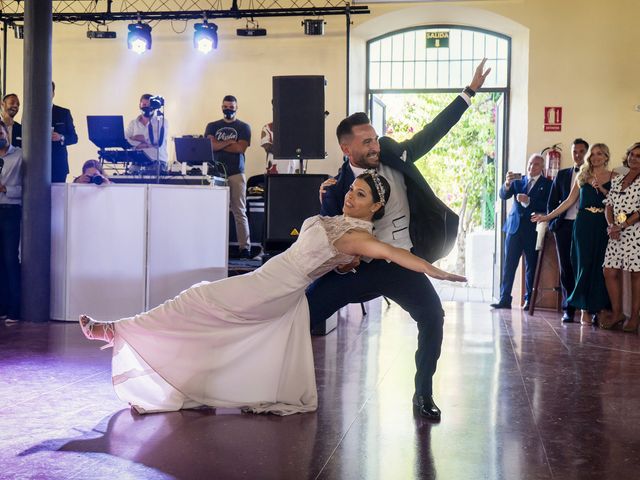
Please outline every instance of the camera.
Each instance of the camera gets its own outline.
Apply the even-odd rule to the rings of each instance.
[[[90,177],[90,183],[97,185],[102,185],[104,181],[104,177],[101,175],[97,174]]]
[[[156,110],[164,106],[165,102],[164,98],[161,96],[156,95],[149,98],[149,106],[152,110]]]

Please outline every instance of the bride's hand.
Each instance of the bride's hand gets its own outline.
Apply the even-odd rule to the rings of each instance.
[[[441,270],[435,267],[431,267],[425,272],[431,277],[439,280],[443,280],[455,282],[467,282],[467,278],[463,276]]]
[[[452,273],[446,272],[445,273],[443,280],[445,280],[455,282],[466,282],[468,281],[466,277]]]

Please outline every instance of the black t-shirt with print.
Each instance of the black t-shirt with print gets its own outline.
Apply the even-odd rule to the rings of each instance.
[[[245,140],[250,144],[251,133],[249,125],[239,120],[234,120],[231,124],[221,119],[210,123],[206,127],[204,136],[212,135],[217,141],[236,140],[234,141]],[[221,150],[213,153],[215,160],[224,164],[228,176],[244,173],[245,168],[245,156],[241,153],[232,153]]]

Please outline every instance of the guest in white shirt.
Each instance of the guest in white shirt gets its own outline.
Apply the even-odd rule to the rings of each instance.
[[[6,125],[0,121],[0,317],[8,322],[20,320],[20,271],[19,252],[21,220],[22,211],[21,207],[22,199],[22,150],[11,145]]]

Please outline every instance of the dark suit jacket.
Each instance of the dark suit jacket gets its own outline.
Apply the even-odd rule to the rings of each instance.
[[[64,136],[64,142],[52,142],[52,182],[64,182],[69,172],[68,162],[67,145],[77,144],[78,140],[70,110],[53,104],[52,111],[52,124],[54,131]]]
[[[519,202],[515,201],[509,214],[503,229],[507,234],[514,234],[519,231],[535,234],[535,223],[530,218],[532,213],[545,213],[552,181],[541,175],[538,179],[529,193],[530,201],[529,205],[525,208]],[[508,189],[505,189],[504,184],[500,187],[499,194],[500,198],[505,200],[520,193],[527,193],[526,188],[529,178],[525,175],[522,179],[513,181]]]
[[[560,170],[557,175],[552,184],[547,205],[547,213],[549,213],[559,206],[569,195],[571,190],[572,184],[571,180],[573,173],[573,167]],[[566,211],[549,222],[549,230],[553,232],[558,230],[566,215]]]
[[[462,97],[458,96],[430,123],[408,140],[399,143],[387,137],[380,138],[380,163],[402,172],[407,189],[407,196],[410,209],[410,234],[415,254],[431,262],[447,255],[454,245],[458,227],[458,216],[443,203],[434,193],[417,168],[413,163],[424,155],[456,124],[469,106]],[[344,197],[354,179],[354,175],[347,161],[340,169],[336,178],[337,183],[325,191],[321,208],[321,214],[330,216],[341,215]]]
[[[16,122],[14,122],[12,129],[12,133],[11,144],[15,147],[22,147],[22,127],[20,123]]]

